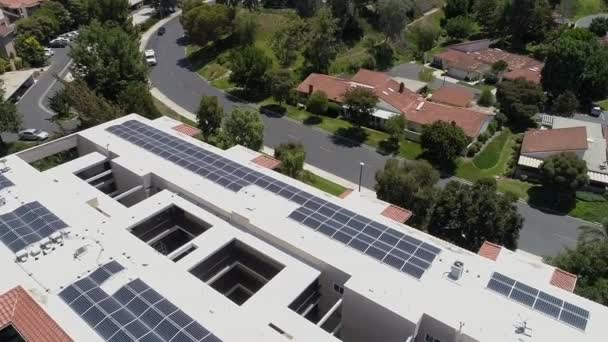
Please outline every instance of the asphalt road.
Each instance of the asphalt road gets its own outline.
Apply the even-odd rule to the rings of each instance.
[[[298,140],[305,146],[308,163],[356,183],[359,176],[359,162],[363,161],[365,165],[362,182],[363,187],[374,188],[374,173],[382,168],[387,158],[368,148],[359,146],[351,147],[339,142],[334,141],[332,137],[321,131],[300,124],[284,118],[263,116],[265,127],[264,144],[271,147],[290,140]],[[173,20],[165,25],[166,33],[162,36],[152,35],[147,47],[155,50],[158,64],[151,72],[152,84],[173,101],[188,110],[194,112],[202,95],[216,95],[228,112],[232,107],[244,104],[211,86],[190,69],[185,54],[185,46],[182,38],[183,30],[178,20]],[[545,213],[518,202],[519,211],[525,218],[524,227],[520,234],[519,248],[537,255],[554,255],[567,246],[572,246],[576,243],[577,229],[583,222],[567,216],[558,216]]]

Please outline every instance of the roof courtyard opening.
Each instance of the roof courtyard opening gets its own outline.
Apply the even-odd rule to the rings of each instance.
[[[238,305],[242,305],[282,270],[284,266],[241,242],[237,240],[234,240],[189,271],[194,275],[231,300]]]
[[[183,257],[182,253],[189,253],[194,249],[193,245],[186,244],[210,228],[210,224],[195,217],[176,206],[172,206],[168,208],[131,228],[131,233],[164,255],[169,256],[171,259]],[[179,248],[186,245],[188,247]]]
[[[0,341],[5,342],[25,342],[25,340],[14,327],[10,324],[8,324],[8,325],[2,328],[0,328]]]

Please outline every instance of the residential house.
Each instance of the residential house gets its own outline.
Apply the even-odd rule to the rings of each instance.
[[[466,107],[472,98],[467,95],[465,100],[461,91],[455,91],[459,94],[455,97],[452,90],[443,90],[446,96],[438,96],[440,101],[428,101],[421,95],[407,88],[405,82],[399,82],[400,78],[395,78],[383,73],[362,69],[350,79],[344,79],[326,75],[316,74],[311,74],[297,87],[297,91],[304,96],[308,96],[316,91],[323,91],[331,102],[341,104],[343,100],[343,94],[350,88],[363,87],[372,90],[377,96],[379,101],[369,123],[375,126],[382,127],[386,120],[395,115],[404,115],[407,120],[407,137],[413,140],[418,140],[423,126],[438,121],[453,122],[464,130],[468,137],[473,140],[486,129],[491,120],[491,116]]]
[[[0,11],[0,56],[6,59],[8,59],[17,54],[16,53],[14,41],[15,37],[14,25],[10,24],[8,18]]]
[[[26,18],[32,15],[46,0],[0,0],[0,9],[9,19],[11,24],[20,19]]]
[[[541,115],[543,128],[530,130],[525,133],[518,161],[519,172],[526,174],[535,175],[535,171],[539,168],[544,160],[558,153],[567,152],[573,153],[579,158],[587,162],[588,174],[592,184],[604,188],[608,183],[608,172],[607,149],[608,127],[601,124],[573,119],[546,115]]]
[[[486,39],[475,41],[451,45],[447,50],[435,56],[433,60],[434,65],[446,71],[448,76],[467,81],[476,81],[482,79],[485,74],[491,71],[491,66],[496,62],[502,60],[508,64],[508,70],[501,78],[511,80],[518,78],[524,78],[529,81],[536,83],[540,83],[541,71],[544,65],[543,63],[530,57],[512,53],[496,48],[490,48],[491,41]]]

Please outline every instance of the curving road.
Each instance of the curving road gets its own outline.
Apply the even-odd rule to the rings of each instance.
[[[360,160],[365,163],[362,185],[369,188],[374,188],[374,173],[382,168],[387,158],[368,148],[360,146],[350,147],[335,141],[326,133],[283,118],[263,116],[265,127],[264,145],[274,146],[289,140],[298,140],[305,146],[308,163],[356,183],[358,182]],[[147,47],[155,50],[159,64],[151,71],[151,80],[156,88],[173,101],[191,112],[196,112],[201,95],[216,95],[227,111],[236,106],[243,106],[247,105],[213,87],[202,79],[190,67],[185,55],[185,48],[183,38],[183,30],[178,20],[174,19],[165,25],[166,32],[163,36],[153,35],[148,43]],[[565,247],[576,245],[577,227],[585,223],[572,217],[551,215],[530,207],[526,203],[518,202],[519,211],[526,219],[520,235],[519,248],[537,255],[555,255]]]

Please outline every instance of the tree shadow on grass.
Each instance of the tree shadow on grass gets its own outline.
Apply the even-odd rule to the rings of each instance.
[[[309,115],[304,121],[303,119],[303,124],[306,125],[312,126],[313,125],[317,125],[321,123],[322,123],[323,119],[321,116],[317,115]]]
[[[235,46],[234,39],[227,37],[200,48],[184,59],[179,60],[177,64],[181,67],[187,68],[192,71],[197,71],[209,63],[213,61],[222,53]],[[177,43],[180,44],[184,44],[182,38],[178,38]]]
[[[445,160],[436,160],[430,155],[429,155],[428,151],[424,150],[420,155],[416,157],[416,160],[424,160],[430,163],[433,167],[439,171],[441,178],[449,178],[455,176],[456,172],[457,166],[456,160],[451,161]]]
[[[284,117],[286,113],[286,108],[277,104],[269,104],[260,107],[260,113],[261,113],[269,117],[273,117],[277,118]]]
[[[399,152],[399,144],[397,144],[389,138],[381,141],[379,143],[377,150],[378,153],[384,156],[393,155],[391,156],[396,156]]]
[[[530,187],[527,193],[529,197],[528,204],[532,207],[548,213],[560,215],[567,215],[576,205],[576,200],[573,192],[568,192],[560,191],[541,186]]]
[[[337,129],[335,133],[331,136],[334,143],[340,145],[348,147],[356,147],[361,145],[367,140],[368,134],[364,129],[360,127],[352,126],[353,127],[344,128],[344,127]]]
[[[254,102],[259,102],[263,100],[267,97],[267,94],[241,88],[234,88],[227,91],[227,96],[231,101],[236,102],[245,103]]]

